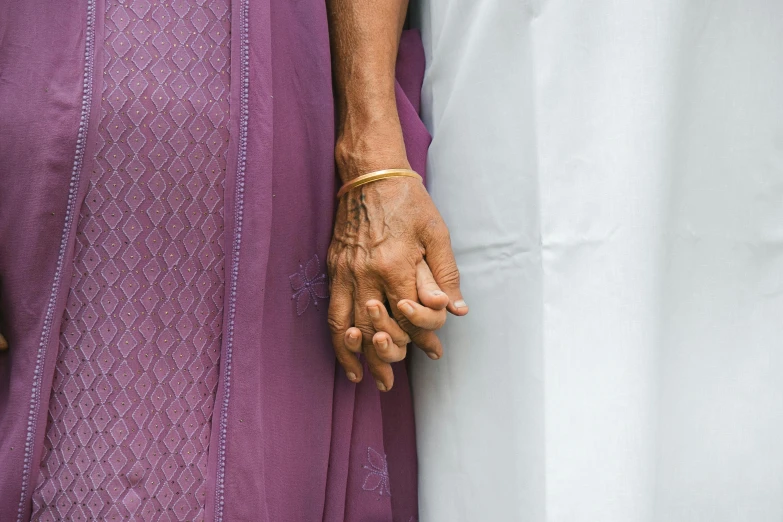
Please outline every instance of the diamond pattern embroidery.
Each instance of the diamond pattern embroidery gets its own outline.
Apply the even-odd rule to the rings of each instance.
[[[91,180],[78,220],[74,271],[64,315],[39,481],[33,496],[34,520],[203,520],[207,455],[220,349],[223,293],[223,200],[228,127],[230,0],[175,0],[166,4],[152,0],[129,0],[123,3],[106,2],[104,52],[105,58],[97,152],[83,168]],[[320,279],[303,268],[304,277]],[[307,298],[322,291],[306,290]]]

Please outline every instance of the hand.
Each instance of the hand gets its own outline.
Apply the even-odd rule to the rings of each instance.
[[[449,301],[447,296],[438,287],[426,263],[422,260],[417,267],[417,293],[419,300],[428,304],[423,306],[417,302],[403,300],[397,303],[397,307],[415,328],[434,331],[442,327],[446,319],[446,307]],[[373,348],[379,359],[385,363],[391,363],[403,360],[407,354],[407,346],[411,341],[409,336],[388,313],[386,305],[376,299],[372,299],[365,304],[375,332],[372,338]],[[355,353],[362,353],[362,331],[355,327],[350,327],[344,336],[346,348]],[[441,354],[429,352],[428,356],[435,360],[439,359]]]
[[[445,321],[445,309],[458,316],[468,312],[459,288],[459,274],[451,249],[448,231],[441,217],[420,181],[404,178],[395,178],[368,184],[353,190],[342,198],[339,204],[332,243],[328,257],[332,294],[329,312],[329,319],[336,355],[351,381],[358,382],[362,379],[362,365],[349,346],[355,346],[350,327],[354,324],[361,333],[361,346],[379,390],[386,391],[393,386],[393,374],[388,361],[400,359],[409,338],[433,358],[440,358],[443,347],[430,327],[439,326]],[[379,326],[378,346],[383,346],[382,339],[387,341],[387,350],[377,351],[373,341],[377,331],[374,322]],[[396,326],[385,311],[384,301],[388,301]],[[388,346],[389,339],[395,347]]]

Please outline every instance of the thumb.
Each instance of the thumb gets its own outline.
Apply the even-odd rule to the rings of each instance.
[[[425,259],[435,281],[440,289],[445,292],[449,299],[447,307],[448,311],[457,316],[462,316],[468,314],[468,307],[462,295],[460,287],[460,275],[451,246],[448,230],[444,226],[432,235],[425,247]]]
[[[433,310],[442,310],[447,307],[450,300],[447,294],[440,289],[429,267],[423,259],[418,264],[416,268],[416,283],[419,302],[425,306]]]

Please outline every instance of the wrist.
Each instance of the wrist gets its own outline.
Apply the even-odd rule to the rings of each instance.
[[[379,170],[390,169],[409,169],[410,165],[408,161],[401,129],[396,113],[393,119],[387,118],[373,122],[345,123],[335,145],[335,159],[338,173],[343,183],[347,182],[361,175]]]

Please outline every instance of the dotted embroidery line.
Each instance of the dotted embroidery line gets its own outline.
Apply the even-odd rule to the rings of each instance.
[[[54,310],[61,283],[65,254],[72,224],[79,181],[86,145],[89,119],[92,97],[92,87],[94,56],[95,24],[95,0],[87,0],[87,18],[85,54],[85,66],[83,76],[83,90],[81,114],[73,167],[70,181],[65,218],[52,289],[48,303],[36,358],[28,419],[23,466],[21,494],[18,509],[17,521],[22,522],[24,514],[32,468],[32,461],[41,394],[46,347],[48,346],[54,317]]]
[[[362,467],[369,472],[362,486],[363,491],[377,491],[378,495],[382,496],[386,495],[391,496],[390,485],[390,479],[388,471],[387,458],[385,454],[382,454],[370,447],[367,448],[367,460],[368,464]]]
[[[247,153],[248,101],[249,72],[248,25],[247,15],[249,0],[243,0],[240,5],[239,19],[240,23],[240,114],[235,196],[235,227],[233,243],[229,308],[226,343],[226,357],[224,363],[224,394],[221,408],[216,481],[215,522],[222,522],[223,518],[225,487],[227,417],[230,395],[232,352],[236,306],[237,285],[243,214],[243,201]]]

